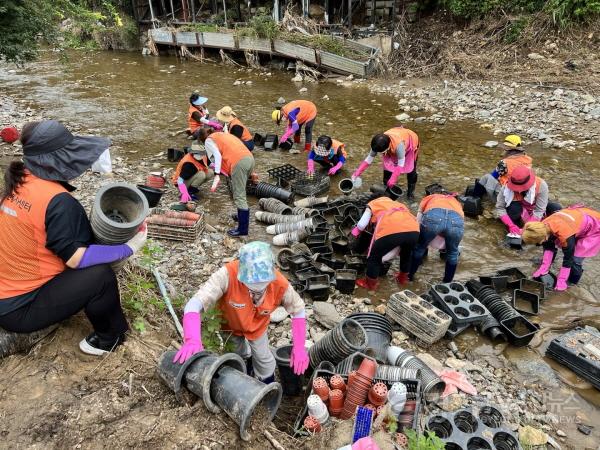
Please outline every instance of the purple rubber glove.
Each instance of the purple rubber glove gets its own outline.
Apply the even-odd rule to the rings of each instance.
[[[553,290],[560,291],[564,291],[568,289],[567,281],[569,277],[571,270],[571,268],[565,267],[561,267],[557,278],[556,285]]]
[[[309,159],[307,161],[307,173],[310,175],[314,174],[315,170],[315,166],[314,161],[315,160]]]
[[[305,372],[309,364],[309,357],[305,348],[306,318],[292,318],[292,351],[290,357],[290,366],[296,375],[300,375]]]
[[[520,235],[522,234],[522,230],[516,225],[514,223],[511,219],[508,214],[503,215],[499,219],[503,222],[507,228],[509,233]]]
[[[554,253],[550,250],[545,250],[543,253],[542,262],[540,266],[536,272],[534,272],[532,276],[535,278],[540,277],[548,273],[553,259]]]
[[[201,320],[200,313],[192,312],[184,313],[183,319],[184,341],[182,346],[175,356],[173,362],[178,362],[182,364],[195,354],[204,350],[201,338]]]
[[[126,244],[122,244],[118,245],[90,245],[85,251],[76,269],[82,269],[96,265],[112,263],[127,258],[133,254],[133,250]]]
[[[355,237],[356,238],[360,235],[361,231],[356,225],[351,231],[351,235]]]
[[[343,164],[342,162],[339,162],[329,170],[328,175],[330,176],[334,175],[342,168]]]
[[[223,126],[219,123],[214,121],[208,121],[207,125],[211,127],[216,131],[221,131],[223,130]]]
[[[184,203],[188,202],[192,200],[191,195],[190,195],[186,185],[182,182],[180,184],[179,181],[177,185],[181,195],[180,196],[180,202]]]
[[[369,167],[369,163],[365,162],[367,161],[362,161],[358,168],[355,171],[352,175],[352,179],[354,180],[356,178],[360,177],[363,172]]]
[[[397,182],[400,174],[400,172],[402,169],[402,167],[398,166],[393,172],[390,178],[387,183],[387,188],[391,188],[396,185]]]

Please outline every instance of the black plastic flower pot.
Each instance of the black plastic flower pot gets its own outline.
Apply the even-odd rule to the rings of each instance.
[[[317,256],[317,261],[322,263],[326,265],[332,269],[335,270],[344,268],[345,264],[345,261],[332,256],[332,254],[319,254],[318,258]]]
[[[284,345],[273,350],[279,374],[282,388],[284,396],[297,396],[302,393],[304,382],[304,376],[294,374],[293,370],[290,366],[290,358],[293,345]]]
[[[490,286],[497,292],[501,292],[507,288],[508,277],[504,275],[505,276],[499,275],[488,275],[486,276],[480,276],[479,278],[481,283],[485,285]]]
[[[368,338],[365,330],[357,321],[346,318],[339,323],[322,338],[313,345],[309,350],[310,363],[313,368],[317,367],[322,361],[328,361],[333,364],[336,365],[347,357],[356,352],[362,352],[368,344]]]
[[[439,193],[444,190],[444,187],[439,183],[435,182],[425,187],[425,194],[428,196],[434,194]]]
[[[359,274],[365,271],[367,258],[362,255],[345,255],[345,268],[356,270]]]
[[[512,249],[518,250],[522,250],[522,237],[518,235],[507,234],[505,237],[505,245]]]
[[[278,144],[278,136],[273,134],[267,134],[265,138],[264,145],[264,149],[267,151],[272,151],[276,149]]]
[[[185,149],[183,150],[178,149],[174,148],[168,148],[167,151],[167,160],[170,162],[178,162],[184,157],[186,153]]]
[[[265,137],[262,135],[258,133],[255,133],[253,137],[253,142],[254,140],[255,145],[260,146],[264,146],[265,142]]]
[[[309,294],[314,301],[326,301],[329,297],[329,292],[330,280],[328,275],[322,275],[313,276],[306,279],[306,288],[305,292]]]
[[[195,354],[184,363],[182,364],[173,361],[177,351],[166,351],[161,356],[158,363],[157,370],[159,376],[163,381],[174,393],[177,399],[181,401],[181,392],[185,385],[185,374],[189,367],[198,359],[210,355],[209,351],[200,352]]]
[[[149,186],[143,185],[138,184],[137,187],[145,196],[148,202],[148,207],[153,208],[157,206],[162,196],[165,192],[164,190],[155,188]]]
[[[540,300],[545,299],[546,295],[546,287],[544,283],[540,281],[532,280],[524,278],[520,280],[520,290],[528,292],[538,295]]]
[[[458,196],[457,199],[462,205],[465,216],[473,218],[476,218],[483,213],[483,208],[481,198],[472,196]]]
[[[284,189],[272,184],[264,182],[258,182],[254,187],[255,196],[259,198],[266,198],[270,197],[278,199],[284,203],[288,204],[292,202],[294,198],[294,194],[290,191]]]
[[[507,276],[507,288],[512,289],[518,289],[520,286],[520,280],[528,277],[522,272],[522,271],[515,267],[504,269],[497,272],[498,275],[503,276]]]
[[[349,243],[348,239],[344,236],[339,236],[331,240],[331,244],[334,251],[336,252],[343,253],[347,251]]]
[[[295,255],[287,257],[287,262],[290,273],[294,273],[301,269],[305,268],[309,266],[311,261],[310,258],[300,254],[301,255]]]
[[[351,178],[346,178],[339,181],[338,187],[341,192],[345,194],[349,194],[354,188],[354,184]]]
[[[388,196],[390,199],[395,200],[397,199],[402,195],[403,191],[401,187],[396,185],[387,188],[385,192],[386,196]]]
[[[287,140],[280,143],[279,146],[280,149],[286,151],[290,151],[293,146],[293,142],[291,138],[288,138]]]
[[[539,312],[539,296],[534,293],[519,289],[515,289],[513,293],[512,301],[512,305],[515,310],[521,313],[532,315],[537,315]]]
[[[533,278],[533,280],[538,281],[544,284],[546,290],[552,290],[554,287],[556,283],[556,279],[557,279],[556,275],[550,272],[547,274],[543,275],[540,277]]]
[[[344,294],[352,294],[355,289],[357,274],[356,270],[350,269],[339,269],[335,271],[336,289],[340,292]]]
[[[520,347],[528,345],[529,343],[537,332],[539,328],[537,326],[521,316],[508,319],[500,322],[501,327],[508,339],[509,343],[515,346]]]
[[[365,230],[359,235],[354,251],[356,253],[366,253],[371,243],[373,236],[372,232]]]

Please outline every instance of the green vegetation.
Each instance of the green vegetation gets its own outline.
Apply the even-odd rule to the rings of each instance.
[[[187,32],[214,32],[218,31],[218,27],[216,24],[197,23],[193,24],[189,24],[177,28],[178,31]]]
[[[425,434],[417,434],[413,429],[409,429],[404,432],[408,439],[408,450],[441,450],[445,449],[445,445],[443,441],[433,433],[429,431],[426,431]]]

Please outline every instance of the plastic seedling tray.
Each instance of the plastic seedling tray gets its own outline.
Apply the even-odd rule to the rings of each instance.
[[[525,291],[531,293],[537,294],[540,300],[545,299],[546,295],[546,287],[543,282],[527,279],[520,279],[520,290]]]
[[[490,312],[474,296],[469,293],[465,286],[459,283],[453,282],[434,285],[429,292],[437,299],[437,302],[445,312],[449,314],[456,325],[462,325],[482,321]]]
[[[520,315],[519,317],[504,320],[500,322],[501,327],[508,339],[509,343],[515,346],[519,347],[528,345],[538,330],[538,326],[532,323]]]
[[[453,322],[454,323],[451,323],[446,332],[445,337],[448,339],[453,339],[464,331],[471,326],[471,324],[457,325]]]
[[[286,185],[295,178],[297,174],[302,173],[299,169],[290,164],[286,164],[267,170],[269,176],[278,180],[278,184],[282,185]]]
[[[329,176],[318,173],[314,173],[313,175],[309,175],[305,172],[301,172],[292,180],[290,184],[292,191],[298,194],[306,196],[314,196],[320,194],[329,190],[330,186],[330,180]]]
[[[356,411],[356,415],[354,419],[354,423],[352,433],[352,445],[358,440],[371,434],[371,430],[372,426],[374,411],[372,409],[366,408],[362,406],[358,406]]]
[[[519,289],[515,289],[513,292],[512,303],[513,308],[521,313],[532,315],[537,315],[539,311],[539,295]]]
[[[597,334],[591,333],[583,328],[578,327],[552,340],[547,350],[547,355],[569,367],[583,378],[592,382],[600,389],[600,338]]]
[[[496,275],[504,275],[508,277],[507,282],[507,289],[516,289],[520,287],[520,280],[528,277],[520,270],[517,268],[513,267],[507,269],[499,270]]]
[[[485,276],[480,276],[480,282],[485,285],[490,286],[497,292],[501,292],[507,288],[508,276],[504,275],[489,275]]]

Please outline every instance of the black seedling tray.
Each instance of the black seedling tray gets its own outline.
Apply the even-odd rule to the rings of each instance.
[[[519,316],[514,318],[504,320],[499,323],[501,327],[507,337],[509,342],[513,345],[519,347],[528,345],[539,329],[537,325],[532,323],[522,316]]]
[[[600,351],[600,337],[580,327],[578,327],[552,340],[547,350],[549,356],[555,355],[568,362],[569,367],[576,367],[586,374],[585,377],[600,379],[600,358],[598,354]]]
[[[293,180],[290,183],[291,190],[297,194],[307,196],[314,196],[328,191],[330,187],[330,177],[316,172],[310,176],[305,172],[301,172],[295,176]]]
[[[279,186],[287,186],[291,180],[295,178],[297,174],[302,173],[299,169],[290,164],[286,164],[281,166],[280,166],[267,170],[270,177],[276,179]]]
[[[430,294],[437,299],[437,302],[443,310],[451,316],[455,325],[463,325],[481,321],[485,316],[489,315],[489,311],[470,293],[464,285],[456,282],[437,284],[430,289]]]
[[[543,282],[527,279],[525,278],[520,280],[520,290],[532,293],[537,294],[540,300],[545,299],[546,295],[546,287]]]
[[[449,327],[444,336],[448,339],[453,339],[471,326],[471,324],[458,325],[453,322],[452,322]]]
[[[507,282],[507,289],[516,289],[520,287],[520,280],[528,277],[520,270],[517,268],[513,267],[505,269],[497,271],[497,275],[503,275],[508,277]]]
[[[519,289],[515,289],[513,292],[512,303],[513,308],[521,313],[532,315],[537,315],[539,311],[539,295]]]

